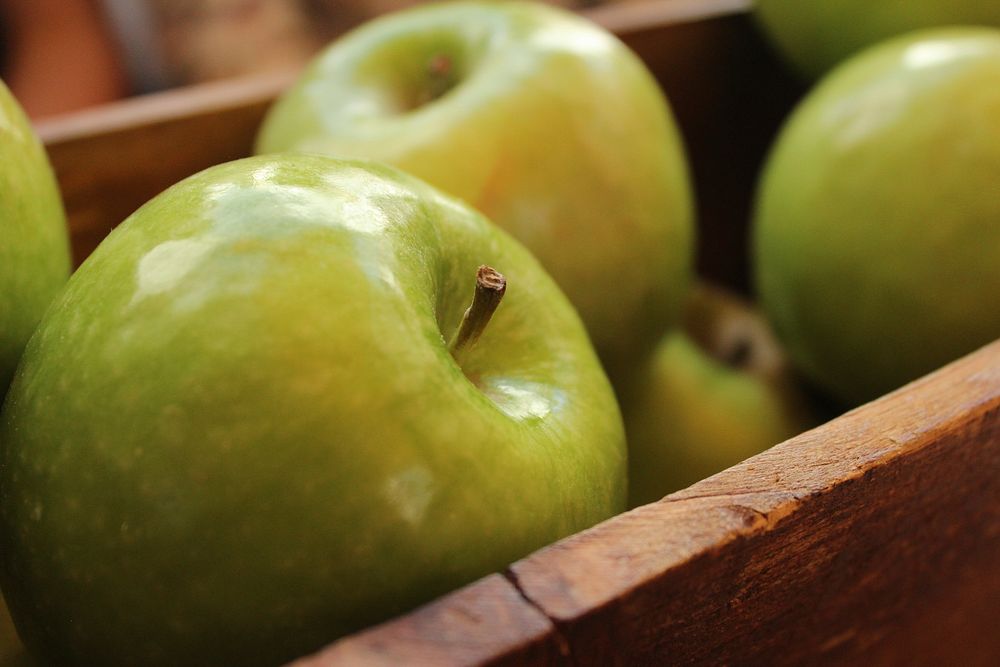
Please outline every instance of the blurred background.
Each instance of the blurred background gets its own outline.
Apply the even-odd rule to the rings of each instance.
[[[335,36],[376,15],[421,3],[414,0],[0,0],[0,75],[34,119],[61,114],[108,101],[182,85],[300,66]],[[575,8],[645,0],[547,0],[552,4]]]

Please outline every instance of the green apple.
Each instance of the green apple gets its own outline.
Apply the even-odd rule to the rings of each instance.
[[[272,665],[304,654],[343,634],[389,617],[505,565],[529,552],[617,513],[625,503],[625,446],[621,418],[610,386],[574,308],[527,250],[470,208],[393,169],[311,155],[256,157],[212,168],[180,183],[145,205],[112,233],[74,275],[27,346],[1,416],[0,580],[26,646],[51,663],[86,665]],[[482,291],[502,286],[482,264],[502,272],[510,284],[503,302],[466,308]]]
[[[867,0],[756,0],[753,14],[777,48],[799,72],[811,79],[816,78],[853,54],[884,39],[914,30],[939,26],[972,25],[1000,26],[1000,3],[993,0],[917,0],[882,2]]]
[[[258,153],[298,150],[380,160],[398,166],[473,205],[528,246],[576,306],[612,379],[648,351],[677,316],[692,265],[692,203],[683,148],[666,100],[642,62],[612,35],[571,13],[534,3],[456,3],[424,6],[373,21],[329,47],[268,113],[258,136]]]
[[[24,346],[51,300],[66,281],[70,267],[69,246],[64,214],[58,188],[44,150],[23,111],[5,86],[0,81],[0,399],[8,386]]]
[[[833,72],[797,107],[772,150],[760,185],[753,232],[757,288],[767,314],[796,364],[815,382],[841,400],[854,404],[872,399],[1000,336],[1000,193],[1000,31],[985,27],[922,32],[892,40],[861,54]]]
[[[739,298],[719,288],[702,283],[693,290],[686,305],[683,327],[665,336],[629,394],[622,400],[629,446],[629,505],[636,506],[654,501],[735,464],[817,424],[817,416],[798,385],[783,352],[762,316]]]

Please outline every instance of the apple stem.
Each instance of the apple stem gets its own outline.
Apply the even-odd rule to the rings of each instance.
[[[478,268],[476,276],[476,285],[471,305],[466,309],[461,322],[448,347],[452,355],[456,357],[461,351],[474,345],[482,334],[497,308],[506,291],[506,280],[504,276],[491,267],[484,265]]]

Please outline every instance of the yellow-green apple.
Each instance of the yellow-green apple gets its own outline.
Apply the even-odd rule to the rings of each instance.
[[[817,415],[799,387],[784,354],[762,316],[740,298],[720,288],[700,283],[689,295],[684,312],[683,327],[666,335],[623,402],[629,449],[629,506],[649,503],[737,463],[817,424]]]
[[[416,175],[471,204],[528,246],[573,302],[613,380],[648,350],[675,318],[688,281],[692,256],[692,203],[683,148],[665,97],[641,61],[613,36],[597,26],[566,11],[531,2],[487,3],[457,2],[423,6],[373,21],[330,46],[269,112],[258,135],[258,152],[298,150],[383,160]]]
[[[941,26],[968,25],[1000,26],[1000,4],[994,0],[917,0],[882,2],[866,0],[831,0],[815,1],[793,0],[755,0],[754,16],[783,56],[802,74],[815,79],[853,54],[880,41],[910,31]]]
[[[757,288],[765,310],[794,362],[815,382],[842,401],[855,404],[872,399],[1000,336],[1000,185],[1000,29],[958,28],[923,32],[897,38],[862,53],[835,70],[797,108],[782,131],[766,165],[758,195],[753,236]]]
[[[622,510],[625,500],[625,446],[621,418],[610,386],[574,308],[527,250],[472,209],[393,169],[317,156],[256,157],[215,167],[185,180],[146,204],[114,231],[79,269],[48,312],[26,348],[0,420],[0,580],[24,642],[48,663],[83,665],[273,665],[307,653],[339,635],[396,614]]]
[[[5,392],[24,346],[51,300],[67,279],[70,267],[68,238],[60,194],[45,152],[23,111],[5,86],[0,81],[0,399]]]

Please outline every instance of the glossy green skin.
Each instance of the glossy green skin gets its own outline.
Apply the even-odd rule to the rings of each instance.
[[[634,54],[604,30],[567,12],[532,3],[461,3],[429,5],[371,22],[329,47],[269,113],[258,137],[258,153],[295,149],[382,160],[408,171],[473,205],[516,237],[536,255],[577,308],[607,369],[615,376],[646,354],[674,321],[689,280],[693,251],[692,203],[683,149],[668,105],[651,75]],[[420,94],[431,86],[427,65],[443,54],[452,60],[454,88],[431,103],[419,105]]]
[[[738,463],[815,425],[813,417],[804,408],[804,401],[785,382],[727,366],[704,351],[682,331],[676,331],[663,339],[625,410],[629,449],[629,507],[652,502]]]
[[[7,388],[25,344],[54,296],[68,278],[70,267],[69,245],[64,214],[58,188],[44,150],[21,108],[5,86],[0,81],[0,399]]]
[[[806,78],[815,79],[853,54],[882,40],[910,31],[941,26],[971,25],[1000,26],[1000,3],[993,0],[902,0],[882,1],[862,0],[756,0],[754,4],[755,18],[784,57]]]
[[[804,372],[841,400],[855,404],[878,396],[1000,336],[1000,195],[1000,30],[970,28],[928,32],[894,40],[862,54],[833,73],[794,112],[769,158],[759,191],[754,232],[756,283],[764,308],[791,355]]]
[[[473,211],[396,170],[316,156],[288,155],[244,160],[209,169],[157,196],[117,228],[75,274],[30,341],[4,409],[0,437],[4,444],[0,489],[4,591],[27,646],[52,662],[84,665],[272,665],[308,653],[339,635],[392,616],[622,510],[625,498],[625,437],[614,396],[578,318],[561,292],[525,249]],[[482,338],[456,363],[445,347],[471,298],[478,265],[489,264],[508,276],[508,292]]]

